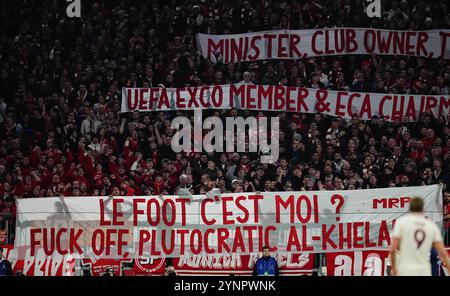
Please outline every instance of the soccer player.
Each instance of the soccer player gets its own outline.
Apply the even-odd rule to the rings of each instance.
[[[444,247],[442,236],[439,229],[436,224],[424,217],[423,213],[424,203],[420,197],[411,198],[410,205],[410,213],[405,216],[398,219],[394,227],[390,253],[392,264],[392,275],[407,276],[431,276],[432,274],[429,256],[432,246],[436,249],[442,261],[446,266],[450,266],[450,262],[448,254]],[[398,261],[397,263],[396,251],[398,250]]]

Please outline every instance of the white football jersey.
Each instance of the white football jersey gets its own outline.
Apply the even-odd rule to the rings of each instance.
[[[422,214],[411,213],[398,219],[394,227],[393,233],[393,237],[400,240],[399,247],[399,255],[396,266],[398,275],[411,276],[431,276],[431,264],[429,258],[430,251],[434,242],[440,242],[443,240],[439,229],[435,223],[425,218]]]

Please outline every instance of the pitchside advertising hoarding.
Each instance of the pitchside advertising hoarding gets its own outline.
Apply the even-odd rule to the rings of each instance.
[[[407,213],[410,197],[422,196],[425,203],[425,215],[442,227],[443,212],[441,185],[430,186],[338,191],[233,193],[213,197],[193,196],[80,197],[21,199],[17,201],[18,211],[15,244],[13,249],[8,251],[8,257],[26,270],[37,270],[39,274],[70,274],[76,259],[81,259],[86,264],[94,266],[113,265],[120,269],[121,261],[128,262],[136,259],[134,267],[137,274],[157,274],[163,271],[166,259],[171,257],[174,266],[183,274],[209,273],[226,274],[249,274],[263,246],[268,245],[277,257],[283,274],[311,273],[315,254],[320,253],[364,252],[369,251],[384,252],[390,244],[390,234],[396,219]],[[359,256],[341,259],[354,265]]]

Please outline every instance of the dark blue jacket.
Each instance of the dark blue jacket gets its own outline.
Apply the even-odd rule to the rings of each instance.
[[[278,276],[279,274],[278,265],[276,259],[272,257],[260,257],[256,262],[254,268],[253,275],[256,276]]]
[[[0,276],[12,276],[12,270],[10,262],[4,258],[0,258]]]

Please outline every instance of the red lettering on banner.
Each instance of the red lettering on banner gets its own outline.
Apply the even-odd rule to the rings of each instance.
[[[306,195],[302,195],[297,199],[296,210],[298,219],[300,223],[306,223],[310,220],[312,212],[311,203],[309,199]],[[302,201],[305,201],[306,205],[306,217],[303,217],[302,211],[303,209],[302,205]]]
[[[246,61],[248,57],[249,43],[249,37],[244,37],[244,43],[242,59],[244,61]]]
[[[139,239],[138,252],[139,256],[142,256],[143,254],[143,249],[144,243],[148,243],[146,242],[150,241],[150,232],[146,230],[141,229],[139,232]]]
[[[253,231],[257,229],[257,227],[255,226],[243,226],[243,230],[248,232],[247,238],[249,246],[249,252],[253,252],[253,234],[252,236]]]
[[[450,96],[447,100],[444,96],[441,96],[440,99],[439,103],[439,107],[438,116],[444,115],[443,114],[445,109],[447,115],[449,113],[450,101]]]
[[[230,60],[233,61],[241,61],[243,57],[242,56],[242,48],[243,38],[237,38],[239,43],[238,45],[237,42],[235,38],[231,38],[230,41],[230,52],[231,50],[230,56]]]
[[[384,108],[384,104],[386,100],[392,100],[392,97],[389,95],[385,95],[387,96],[383,96],[380,101],[379,108],[379,115],[386,118],[387,119],[391,118],[390,117],[389,115],[384,114],[383,110]]]
[[[170,236],[170,239],[167,238],[167,233],[166,231],[162,231],[161,238],[161,244],[162,250],[164,254],[170,254],[174,251],[175,247],[175,240],[173,235]],[[169,247],[166,246],[166,244],[169,239]]]
[[[416,119],[416,110],[415,106],[414,97],[410,96],[409,99],[407,107],[405,114],[405,116],[413,118],[415,121]]]
[[[269,250],[272,252],[276,252],[278,248],[275,246],[271,246],[270,243],[270,234],[268,234],[272,231],[276,231],[278,229],[274,226],[270,225],[271,226],[267,226],[265,230],[265,234],[264,239],[265,237],[265,242],[264,242],[266,246],[269,246]]]
[[[234,220],[230,219],[229,221],[228,217],[233,215],[233,212],[231,211],[227,211],[227,208],[226,203],[229,201],[233,201],[233,197],[231,196],[227,196],[229,197],[222,197],[221,201],[222,203],[222,208],[223,224],[226,225],[230,225],[235,223]]]
[[[61,242],[61,235],[65,233],[67,233],[67,228],[61,228],[58,232],[56,236],[56,242]],[[66,255],[68,252],[68,250],[67,249],[63,250],[61,247],[61,243],[57,243],[56,246],[57,252],[62,255]],[[71,244],[71,239],[70,242]]]
[[[203,200],[202,199],[201,206],[201,216],[203,223],[204,223],[209,226],[210,225],[212,225],[216,223],[216,219],[208,220],[206,216],[206,212],[205,208],[207,203],[214,203],[214,200],[210,198],[208,198]]]
[[[184,90],[185,92],[185,87],[181,87],[176,89],[176,107],[182,109],[186,108],[185,101],[186,98],[183,98],[181,95]]]
[[[358,48],[358,45],[356,41],[355,42],[356,33],[354,29],[346,29],[346,47],[347,53],[351,53],[355,52]]]
[[[274,110],[283,110],[285,106],[285,99],[284,101],[285,93],[285,88],[282,86],[275,86]]]
[[[197,255],[202,252],[202,235],[201,230],[197,229],[193,229],[190,236],[190,249],[192,253],[192,254]],[[197,234],[198,240],[197,238],[198,244],[195,243],[195,237]],[[197,244],[197,248],[195,247]]]
[[[149,225],[153,226],[157,226],[160,222],[160,206],[159,201],[155,198],[151,198],[147,203],[147,218]],[[153,220],[152,216],[152,212],[151,208],[152,204],[155,204],[156,208],[155,220]]]
[[[297,228],[295,226],[291,226],[290,229],[290,230],[287,243],[286,251],[289,252],[301,251],[301,247],[298,236],[297,232]],[[295,250],[292,250],[292,247],[295,247]]]
[[[294,213],[293,209],[294,203],[294,197],[293,195],[289,195],[285,202],[282,197],[279,195],[275,195],[276,217],[275,218],[276,223],[280,223],[281,222],[280,218],[281,212],[280,207],[281,205],[284,209],[289,210],[290,218],[290,223],[294,223]]]
[[[246,252],[244,241],[244,239],[240,228],[238,226],[234,234],[234,237],[232,251],[233,253],[237,252],[238,249],[240,249],[240,252]]]
[[[395,119],[401,120],[403,119],[404,103],[404,96],[400,96],[394,95],[393,98],[392,117],[391,115],[392,120],[397,120]],[[400,107],[399,105],[400,103]]]
[[[386,41],[386,39],[382,34],[382,32],[378,30],[377,33],[377,41],[379,48],[379,53],[381,54],[386,53],[390,53],[390,48],[393,32],[391,31],[387,32],[388,36]]]
[[[274,34],[264,34],[264,38],[267,39],[267,58],[272,58],[272,45],[273,39],[277,36]]]
[[[55,228],[52,228],[48,229],[44,229],[43,234],[43,240],[42,238],[43,244],[43,249],[46,256],[50,256],[53,254],[55,247]],[[48,237],[48,233],[50,230],[50,237]]]
[[[259,223],[259,200],[261,200],[264,198],[263,195],[259,194],[254,194],[256,195],[250,195],[247,197],[249,200],[253,200],[254,204],[254,214],[253,212],[254,218],[254,223]]]
[[[118,205],[123,203],[124,201],[125,200],[120,198],[117,198],[113,199],[113,218],[112,225],[116,226],[120,226],[124,225],[124,221],[120,221],[119,218],[123,217],[123,213],[118,210]]]
[[[360,233],[358,228],[363,227],[364,227],[365,222],[353,222],[353,247],[356,248],[364,248],[364,242],[363,244],[364,238],[364,237],[359,235],[361,234]],[[361,230],[363,230],[362,228]]]
[[[92,236],[92,240],[91,244],[94,255],[99,256],[104,252],[105,240],[104,234],[102,229],[95,229],[93,232]],[[100,240],[97,244],[98,239]]]
[[[336,29],[338,30],[334,30],[334,44],[336,53],[339,54],[343,52],[345,48],[345,42],[346,44],[345,37],[345,30],[343,29]]]
[[[279,58],[283,58],[288,57],[287,47],[283,46],[283,40],[285,39],[287,40],[289,36],[288,34],[279,34],[278,37],[278,56]]]
[[[378,240],[378,246],[383,246],[383,242],[386,241],[388,246],[389,244],[390,246],[390,236],[389,231],[387,226],[387,222],[384,220],[382,220],[380,226]]]
[[[405,44],[405,32],[395,32],[393,36],[393,53],[395,54],[399,54],[403,55],[404,54]]]
[[[137,198],[133,199],[133,225],[136,226],[138,225],[138,215],[140,214],[144,214],[144,210],[139,210],[138,207],[138,203],[142,203],[145,202],[145,199],[141,198]]]
[[[255,109],[256,107],[255,102],[256,100],[257,99],[251,96],[252,90],[256,90],[257,88],[257,86],[255,85],[246,85],[246,97],[247,101],[246,108],[251,109]]]
[[[181,204],[181,215],[182,223],[181,221],[182,226],[186,226],[186,204],[190,202],[191,200],[188,198],[176,198],[175,201]]]
[[[170,104],[169,99],[167,94],[167,90],[166,88],[162,88],[159,100],[158,109],[162,109],[162,108],[164,104],[166,108],[170,109]]]
[[[196,87],[187,87],[186,89],[189,95],[189,101],[187,107],[187,108],[191,108],[192,104],[195,104],[196,107],[198,107],[198,103],[196,101],[196,95],[198,88]]]
[[[129,231],[128,229],[119,229],[118,232],[118,255],[122,255],[123,253],[123,247],[127,245],[127,241],[124,238],[125,235],[128,235]]]
[[[310,245],[308,245],[307,238],[307,229],[306,225],[302,225],[302,239],[303,251],[313,251],[314,249],[314,247]]]
[[[375,247],[376,245],[376,243],[372,241],[370,241],[370,222],[365,222],[365,226],[364,224],[365,229],[364,234],[365,232],[365,246],[368,248]]]
[[[314,216],[314,223],[319,223],[319,212],[318,201],[318,197],[315,193],[313,196],[313,200]]]
[[[233,84],[231,84],[230,87],[230,107],[232,108],[234,107],[235,97],[240,98],[240,105],[243,106],[244,104],[243,99],[245,95],[245,85],[241,85],[237,86]],[[238,107],[240,106],[235,106]]]
[[[340,223],[338,224],[339,242],[339,249],[343,249],[346,248],[351,249],[352,247],[352,224],[354,223]],[[346,225],[346,232],[344,229],[344,225]],[[347,244],[347,247],[344,247],[344,244]]]
[[[270,110],[272,110],[273,106],[272,104],[273,100],[273,90],[274,86],[267,86],[266,88],[260,87],[258,89],[258,108],[261,108],[261,102],[263,101],[267,101],[268,103],[267,109]]]
[[[324,251],[328,249],[328,245],[329,245],[333,248],[331,249],[336,249],[337,247],[336,243],[330,238],[336,226],[335,224],[330,225],[330,227],[328,230],[326,224],[322,224],[322,248]]]
[[[362,106],[361,105],[361,110],[359,116],[360,118],[364,118],[364,114],[367,113],[367,118],[370,119],[372,118],[371,102],[370,98],[370,94],[365,94]]]
[[[329,38],[330,40],[329,32],[330,32],[329,30],[325,30],[325,54],[329,54],[330,55],[335,53],[335,51],[331,49],[330,48],[330,42]]]
[[[107,226],[111,225],[111,221],[106,221],[105,218],[105,211],[104,202],[102,198],[100,198],[99,201],[100,219],[100,223],[99,221],[100,226]]]
[[[185,235],[189,233],[189,230],[187,229],[178,229],[178,233],[180,236],[180,255],[184,255],[185,251]]]
[[[213,54],[214,56],[214,53],[219,52],[222,56],[224,52],[223,48],[224,46],[224,42],[223,40],[219,40],[218,43],[214,43],[214,42],[212,39],[208,38],[207,53],[207,58],[210,59]]]
[[[294,112],[296,111],[294,106],[295,102],[291,96],[291,92],[295,92],[296,88],[295,86],[287,86],[286,95],[286,111]]]
[[[360,94],[358,93],[351,93],[351,95],[349,97],[347,105],[347,112],[349,116],[354,117],[352,116],[356,116],[359,114],[353,113],[353,99],[355,98],[359,98],[360,96]],[[345,92],[341,92],[346,95],[349,93]],[[339,93],[338,94],[339,96]]]
[[[323,32],[321,30],[317,30],[313,33],[312,37],[311,48],[315,55],[322,55],[323,53],[323,51],[317,49],[316,46],[316,41],[317,35],[323,35]]]
[[[414,55],[414,43],[415,43],[411,38],[416,35],[416,32],[411,31],[407,31],[409,32],[406,32],[406,46],[405,50],[407,55]]]
[[[300,43],[301,38],[300,36],[296,34],[292,34],[291,36],[290,34],[289,45],[289,56],[292,57],[301,58],[302,56],[301,52],[298,50],[297,45],[298,44]],[[294,53],[295,51],[295,55],[294,57]]]
[[[436,108],[437,103],[437,99],[435,97],[429,96],[428,95],[426,103],[425,110],[430,110],[434,108],[435,106]]]
[[[439,34],[441,38],[441,48],[440,57],[445,57],[446,55],[446,41],[447,37],[450,37],[450,33],[444,32],[439,32]]]
[[[341,104],[341,96],[345,95],[345,96],[349,93],[345,92],[338,92],[337,95],[336,102],[336,106],[335,115],[338,116],[345,116],[345,113],[341,111],[341,109],[345,109],[345,105]]]
[[[376,39],[375,35],[376,33],[374,30],[370,29],[364,32],[364,46],[368,54],[369,53],[373,53],[375,50],[375,43]],[[369,43],[369,36],[370,38],[370,42],[372,43]]]
[[[428,41],[429,37],[427,32],[418,32],[418,38],[416,48],[416,55],[418,56],[422,56],[420,55],[426,56],[430,59],[433,55],[432,51],[429,56],[428,53],[424,44]]]
[[[308,112],[309,110],[308,106],[307,105],[304,100],[308,97],[309,93],[308,89],[301,87],[298,91],[298,101],[297,108],[298,112],[302,112],[303,109],[303,112]]]
[[[205,102],[205,92],[208,92],[209,94],[209,86],[202,86],[200,90],[200,101],[203,107],[210,107],[210,103],[206,100]],[[197,103],[197,107],[199,106]]]
[[[229,237],[229,232],[227,228],[219,228],[218,230],[217,228],[218,236],[218,252],[221,253],[225,250],[225,252],[229,253],[230,251],[230,249],[227,243],[226,242]]]
[[[175,224],[176,220],[176,207],[174,201],[171,199],[166,199],[163,201],[162,210],[163,222],[164,222],[166,226],[172,226]],[[170,213],[171,219],[172,220],[167,220],[169,219],[168,217],[167,208],[168,204],[171,211]]]
[[[242,218],[240,216],[236,217],[236,220],[240,223],[244,224],[248,222],[249,216],[249,212],[247,208],[243,205],[242,206],[241,201],[245,201],[247,197],[243,196],[238,196],[236,200],[236,207],[244,213],[244,214]]]
[[[148,109],[147,103],[149,103],[145,100],[144,95],[147,91],[148,93],[148,89],[146,88],[143,88],[139,89],[139,108],[140,110],[144,110]]]
[[[223,98],[223,90],[221,86],[217,85],[213,87],[211,99],[214,107],[219,108],[222,106]],[[208,105],[209,106],[210,106],[209,102]],[[215,99],[219,98],[218,99],[218,100]]]
[[[128,88],[127,91],[127,100],[128,110],[134,110],[138,106],[138,102],[137,89],[134,89],[134,91],[135,95],[133,97],[132,93],[133,89],[132,88]]]
[[[256,46],[256,41],[262,39],[262,37],[260,36],[254,36],[251,41],[251,47],[255,52],[253,56],[249,55],[248,58],[249,61],[253,61],[258,59],[260,54],[260,50],[258,46]]]
[[[154,106],[154,103],[158,101],[160,90],[159,88],[151,88],[150,91],[149,108],[149,109],[153,109],[157,107]]]
[[[79,228],[75,234],[75,229],[70,229],[69,235],[70,253],[74,253],[76,248],[76,250],[78,254],[82,254],[83,253],[78,243],[78,239],[79,239],[83,232],[83,229]]]
[[[213,229],[206,229],[205,234],[205,249],[206,253],[210,254],[214,254],[215,253],[215,249],[214,248],[210,248],[209,243],[209,235],[214,234],[215,230]]]

